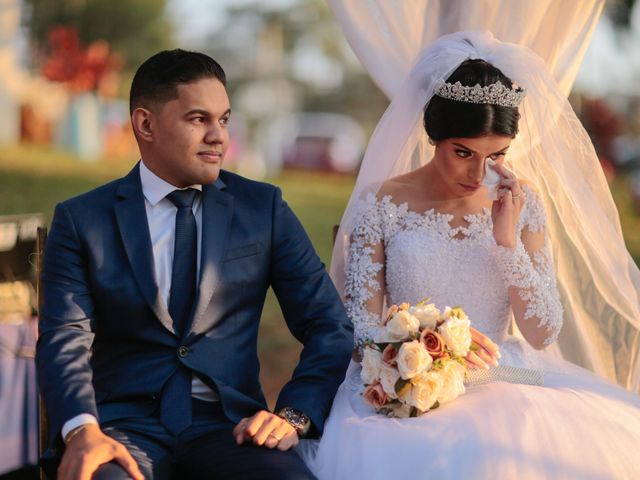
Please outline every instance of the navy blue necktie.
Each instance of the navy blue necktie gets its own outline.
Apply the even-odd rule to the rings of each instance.
[[[195,219],[192,208],[197,191],[192,189],[174,191],[166,196],[177,208],[175,227],[175,240],[169,303],[169,312],[172,318],[176,335],[182,338],[186,332],[189,322],[196,294],[197,250],[197,231]],[[160,420],[167,430],[176,435],[180,433],[190,425],[192,420],[191,403],[191,372],[180,363],[177,369],[164,386],[160,404]],[[182,356],[186,355],[186,350],[181,346],[176,354]]]

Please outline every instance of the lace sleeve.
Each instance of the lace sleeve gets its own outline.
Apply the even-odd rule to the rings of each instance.
[[[499,246],[496,247],[496,258],[506,286],[516,290],[518,300],[512,303],[517,323],[521,327],[531,322],[535,323],[539,329],[543,329],[546,335],[543,341],[545,347],[555,341],[561,329],[563,311],[560,301],[553,261],[546,232],[546,216],[541,199],[529,186],[523,186],[527,201],[518,226],[520,233],[515,250]]]
[[[384,301],[384,250],[383,243],[384,235],[383,226],[380,220],[379,206],[374,195],[370,194],[362,202],[358,214],[359,220],[352,233],[346,269],[345,296],[345,305],[346,311],[354,326],[354,339],[356,346],[373,339],[380,324],[381,313]]]

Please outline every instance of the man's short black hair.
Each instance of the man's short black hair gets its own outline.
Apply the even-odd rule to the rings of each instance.
[[[155,103],[164,103],[177,98],[177,85],[194,82],[204,78],[216,78],[224,85],[226,85],[226,76],[224,70],[214,59],[203,53],[175,49],[162,51],[150,57],[138,68],[133,78],[130,93],[130,113],[138,107]]]

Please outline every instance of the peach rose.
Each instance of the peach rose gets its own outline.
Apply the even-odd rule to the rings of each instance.
[[[428,352],[434,360],[442,357],[445,353],[445,343],[441,336],[437,332],[430,330],[426,329],[421,332],[420,340],[423,344]]]
[[[390,366],[397,366],[397,358],[399,351],[392,344],[388,344],[385,348],[382,353],[382,361]]]
[[[372,406],[377,410],[384,406],[387,402],[388,398],[382,387],[380,383],[376,383],[365,388],[363,393],[363,397],[366,402]]]

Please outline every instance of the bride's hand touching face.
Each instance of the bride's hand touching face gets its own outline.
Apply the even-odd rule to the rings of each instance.
[[[492,208],[493,234],[497,244],[509,248],[515,248],[516,244],[516,228],[524,203],[524,195],[520,184],[514,173],[510,171],[501,164],[497,163],[490,167],[501,176],[498,191],[498,198],[493,203]]]

